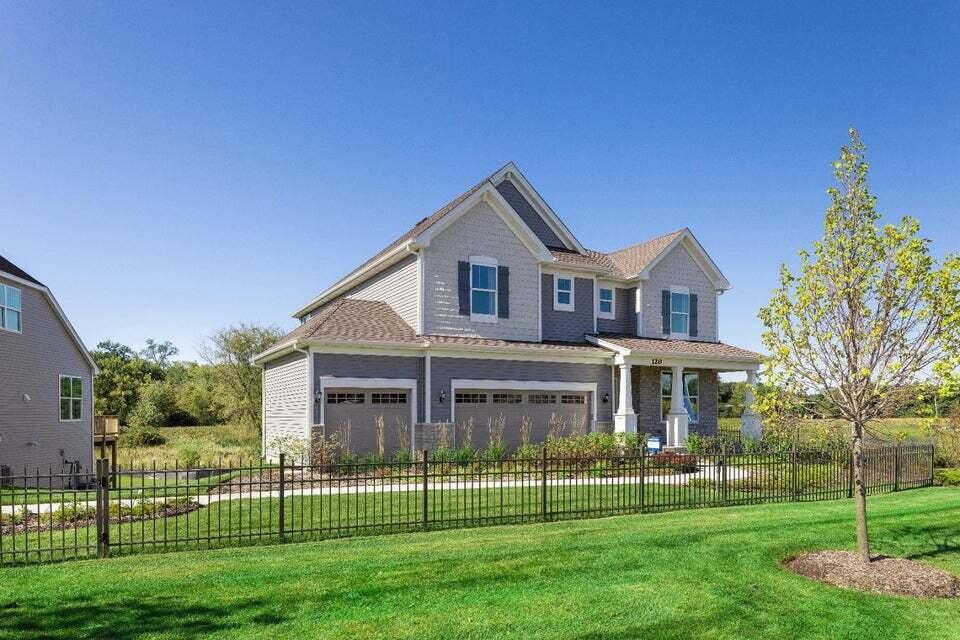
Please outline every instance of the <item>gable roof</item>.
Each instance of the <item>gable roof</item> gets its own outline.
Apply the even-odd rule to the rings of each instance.
[[[13,263],[0,255],[0,272],[17,277],[18,278],[40,286],[44,286],[41,282],[33,277]]]
[[[0,255],[0,275],[4,275],[20,284],[39,291],[44,295],[54,312],[59,318],[67,333],[75,343],[84,358],[91,367],[94,375],[98,374],[99,370],[91,355],[52,293],[49,288],[5,258]]]
[[[680,229],[607,254],[606,255],[620,273],[627,277],[634,277],[642,272],[659,256],[683,233],[685,229]]]
[[[277,342],[282,343],[294,339],[325,338],[347,341],[419,342],[415,332],[388,304],[383,302],[341,298],[324,307],[317,315],[301,325]]]
[[[612,349],[624,355],[643,355],[647,354],[681,356],[695,358],[711,358],[756,364],[763,362],[764,355],[720,342],[712,342],[668,339],[649,338],[617,334],[601,334],[594,336],[587,336],[587,340]]]

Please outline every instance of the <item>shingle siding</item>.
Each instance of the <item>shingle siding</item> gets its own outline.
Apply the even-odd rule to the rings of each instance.
[[[614,307],[615,319],[598,318],[597,326],[600,333],[617,333],[631,335],[635,335],[636,327],[636,317],[635,310],[636,288],[614,288],[614,294],[615,302]],[[599,286],[608,287],[604,283],[600,282]]]
[[[718,339],[716,329],[716,291],[711,281],[691,256],[685,247],[679,245],[674,248],[652,268],[649,279],[643,284],[643,336],[656,338],[665,337],[662,330],[661,301],[662,291],[673,286],[689,287],[690,293],[698,295],[698,336],[689,338],[693,340],[714,342]]]
[[[55,474],[65,471],[64,461],[79,462],[84,469],[92,471],[92,368],[42,291],[0,277],[0,282],[21,290],[22,330],[20,334],[0,330],[0,465],[10,466],[14,473],[39,469],[45,474],[51,467]],[[80,422],[60,422],[59,407],[59,375],[77,376],[83,379],[83,402]]]
[[[554,274],[543,273],[541,277],[542,323],[542,335],[544,341],[554,341],[585,342],[584,334],[594,333],[594,301],[593,280],[585,278],[575,278],[574,289],[574,311],[554,311]]]
[[[498,191],[545,246],[552,249],[561,249],[568,248],[552,230],[511,181],[505,180],[495,187]]]
[[[348,292],[343,297],[355,299],[385,302],[390,305],[405,322],[419,332],[419,297],[417,256],[411,255]]]
[[[297,352],[264,364],[263,398],[265,455],[272,460],[278,453],[273,445],[275,439],[283,437],[305,438],[306,434],[307,396],[307,355]]]
[[[598,396],[597,403],[598,422],[612,421],[612,402],[605,403],[601,400],[605,394],[611,394],[612,376],[610,365],[592,364],[479,359],[438,357],[434,355],[431,359],[431,373],[432,383],[430,393],[432,422],[450,421],[450,403],[454,401],[450,396],[450,383],[452,379],[507,380],[596,383]],[[439,400],[441,390],[446,393],[446,399],[442,404]]]
[[[425,322],[424,334],[469,336],[526,341],[537,341],[539,323],[537,297],[539,268],[537,260],[494,210],[487,203],[480,203],[435,237],[425,252],[423,267],[425,271],[424,302]],[[510,318],[497,318],[495,323],[471,322],[470,317],[459,314],[458,277],[458,261],[469,260],[470,256],[483,256],[495,258],[499,264],[510,268]]]

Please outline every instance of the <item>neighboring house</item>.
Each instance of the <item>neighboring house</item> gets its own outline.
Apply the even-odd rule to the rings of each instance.
[[[65,474],[82,470],[93,471],[93,378],[97,370],[92,358],[49,289],[17,266],[0,256],[0,397],[0,469],[14,475],[41,473]],[[41,479],[41,485],[58,486],[60,481]]]
[[[337,434],[356,453],[378,449],[376,421],[382,415],[387,450],[410,441],[407,432],[414,426],[411,448],[486,444],[500,433],[508,448],[526,439],[536,443],[551,434],[598,430],[660,434],[669,446],[683,446],[689,430],[707,434],[717,432],[718,372],[746,372],[752,382],[762,356],[719,341],[718,297],[731,285],[692,233],[685,228],[608,254],[584,248],[512,162],[421,221],[395,241],[294,313],[301,325],[256,359],[264,368],[264,445],[268,457],[276,457],[275,438]],[[750,412],[744,418],[751,433],[760,427]]]

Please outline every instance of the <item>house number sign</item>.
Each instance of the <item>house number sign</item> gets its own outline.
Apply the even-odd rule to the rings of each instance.
[[[663,361],[659,358],[652,358],[651,361],[652,365],[662,365]]]

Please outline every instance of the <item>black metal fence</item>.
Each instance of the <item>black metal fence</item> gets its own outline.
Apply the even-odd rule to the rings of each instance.
[[[666,511],[687,508],[846,498],[854,492],[851,456],[849,449],[799,450],[764,453],[715,453],[700,455],[643,452],[603,457],[549,457],[546,447],[536,455],[512,459],[456,458],[447,452],[423,453],[420,460],[316,463],[244,464],[201,469],[110,468],[108,461],[98,461],[96,474],[10,474],[0,493],[0,565],[171,550],[207,548],[288,541]],[[932,485],[934,448],[928,444],[869,449],[865,455],[866,483],[871,494]]]

